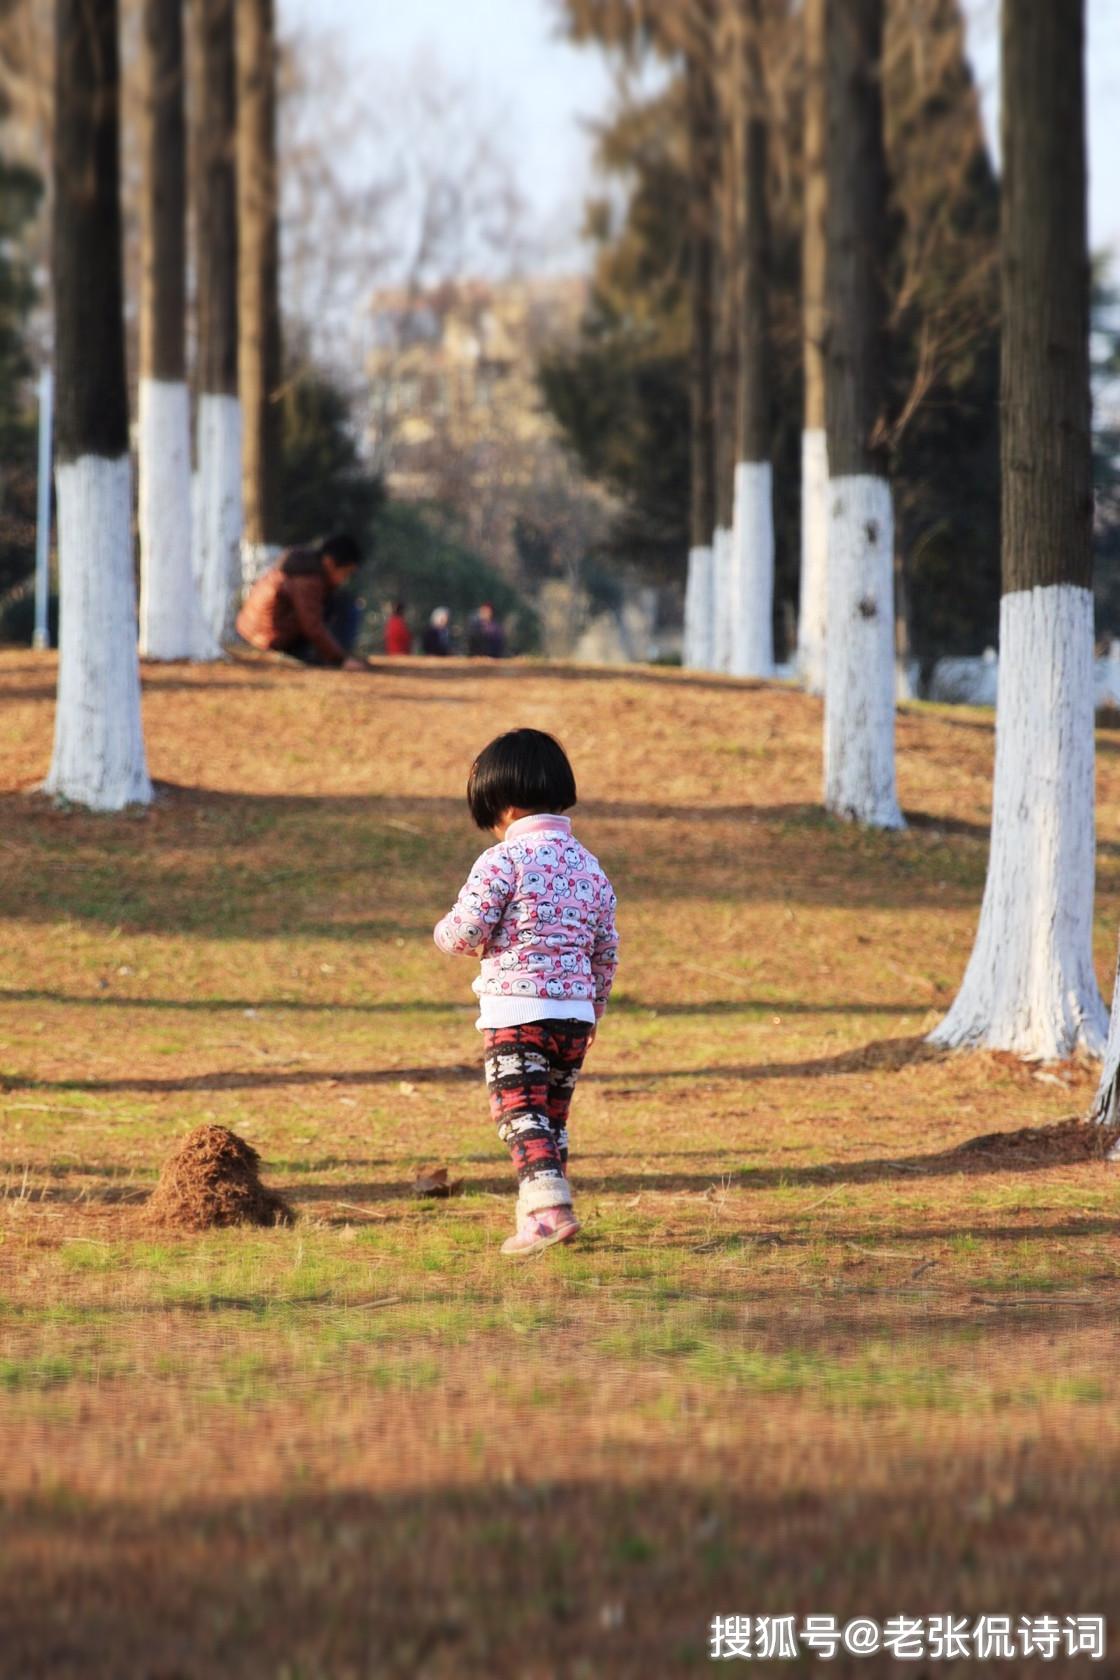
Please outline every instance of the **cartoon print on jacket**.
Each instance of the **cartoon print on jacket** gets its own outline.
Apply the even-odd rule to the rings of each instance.
[[[549,816],[522,819],[512,840],[489,847],[476,861],[455,904],[435,929],[435,943],[448,954],[478,954],[482,970],[473,987],[478,996],[502,995],[593,1003],[597,1017],[603,1013],[617,967],[616,898],[596,858],[571,836],[568,818]]]

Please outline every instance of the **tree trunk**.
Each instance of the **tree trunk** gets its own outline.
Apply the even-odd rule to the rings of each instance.
[[[1113,1128],[1120,1126],[1120,963],[1118,963],[1114,981],[1111,1015],[1108,1026],[1108,1034],[1101,1074],[1090,1117],[1098,1123]],[[1120,1159],[1120,1142],[1111,1148],[1108,1159]]]
[[[826,76],[826,0],[804,0],[805,101],[804,112],[804,195],[802,235],[803,339],[804,393],[801,494],[801,563],[797,661],[802,680],[809,693],[824,694],[827,600],[828,477],[825,404],[826,266],[826,206],[827,202],[826,149],[827,119]]]
[[[191,465],[190,400],[185,374],[186,205],[185,91],[182,0],[145,0],[142,23],[145,88],[144,177],[141,201],[141,290],[139,410],[139,523],[141,560],[140,651],[144,657],[169,660],[214,657],[218,649],[204,626],[191,560]]]
[[[690,195],[689,242],[689,289],[691,324],[689,362],[691,479],[690,486],[690,546],[686,594],[684,664],[692,668],[711,669],[714,662],[713,538],[715,526],[715,470],[713,396],[713,346],[715,182],[715,92],[712,77],[712,5],[706,0],[698,9],[686,59]]]
[[[733,654],[733,549],[732,538],[736,452],[736,419],[739,287],[741,279],[740,242],[741,224],[738,199],[735,115],[737,100],[735,68],[736,0],[718,0],[714,37],[716,46],[714,84],[716,90],[717,140],[716,238],[714,272],[715,355],[714,359],[715,469],[716,528],[713,541],[714,615],[714,669],[731,671]]]
[[[829,472],[828,601],[825,725],[825,803],[831,812],[876,827],[903,827],[895,786],[894,712],[893,517],[884,438],[885,352],[886,171],[883,144],[881,92],[883,0],[827,0],[826,59],[828,114],[826,230],[827,234],[826,423]]]
[[[767,109],[761,57],[761,0],[737,0],[735,138],[738,159],[737,180],[741,220],[737,333],[737,460],[734,479],[732,590],[733,635],[732,668],[735,675],[762,678],[773,676],[774,519],[771,455],[772,409],[769,325],[770,244],[767,198]]]
[[[241,416],[238,388],[236,133],[234,0],[194,0],[198,7],[197,138],[198,171],[195,203],[197,298],[197,482],[195,502],[195,564],[207,628],[219,643],[229,634],[240,575],[240,547],[242,531]]]
[[[279,543],[281,328],[279,300],[278,182],[275,129],[276,55],[273,0],[238,0],[237,21],[237,155],[239,246],[239,386],[243,420],[244,578],[249,583],[274,555]]]
[[[1092,964],[1092,920],[1095,867],[1091,458],[1082,0],[1051,8],[1029,0],[1004,0],[1002,15],[1001,375],[1002,575],[999,682],[990,858],[979,927],[961,991],[932,1040],[948,1046],[983,1045],[1037,1057],[1062,1057],[1079,1048],[1098,1055],[1104,1047],[1106,1019]]]
[[[45,790],[76,803],[107,812],[152,799],[142,735],[131,526],[131,499],[123,313],[122,246],[119,188],[119,107],[118,14],[116,0],[57,0],[54,158],[53,275],[57,398],[56,471],[61,609],[59,675],[53,756]]]

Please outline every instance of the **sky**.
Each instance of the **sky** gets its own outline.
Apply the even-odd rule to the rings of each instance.
[[[609,111],[613,76],[606,55],[597,46],[573,47],[558,30],[556,0],[277,0],[278,26],[341,32],[372,68],[371,85],[392,85],[394,71],[401,77],[434,58],[448,77],[473,84],[478,110],[493,120],[544,238],[549,267],[570,268],[581,260],[579,233],[585,199],[592,185],[590,120]]]
[[[584,199],[593,184],[589,122],[608,109],[612,88],[611,69],[604,53],[596,47],[575,48],[559,37],[556,0],[278,0],[279,27],[330,30],[346,37],[356,56],[371,62],[373,87],[434,57],[451,76],[472,82],[481,110],[494,122],[517,168],[519,182],[546,237],[549,267],[570,268],[580,261],[578,233]],[[1087,0],[1090,209],[1090,240],[1093,250],[1108,245],[1120,256],[1120,0]],[[998,124],[998,0],[965,0],[969,47],[991,138]]]
[[[1120,88],[1120,0],[1086,0],[1087,127],[1089,178],[1089,240],[1093,252],[1110,246],[1120,270]],[[965,0],[969,56],[981,94],[986,127],[993,153],[998,152],[998,0]]]

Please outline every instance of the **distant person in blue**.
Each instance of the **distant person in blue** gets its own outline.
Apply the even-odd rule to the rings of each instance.
[[[491,603],[483,603],[472,617],[468,633],[468,652],[471,657],[503,658],[505,654],[505,633]]]

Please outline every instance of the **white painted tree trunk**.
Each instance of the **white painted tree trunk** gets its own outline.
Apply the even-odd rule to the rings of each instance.
[[[772,470],[770,462],[739,463],[735,468],[730,601],[732,617],[731,670],[739,677],[770,678],[774,673],[772,616],[774,580],[774,532],[772,502]]]
[[[832,813],[879,829],[904,827],[896,793],[894,743],[893,521],[890,483],[874,475],[851,475],[832,479],[829,486],[828,567],[828,634],[826,652],[825,732],[825,805]]]
[[[1111,1014],[1101,1075],[1090,1118],[1100,1124],[1111,1127],[1120,1126],[1120,962],[1118,962],[1113,990]],[[1109,1159],[1120,1159],[1120,1142],[1110,1150]]]
[[[60,654],[53,756],[44,791],[97,811],[117,811],[129,805],[150,802],[152,795],[142,733],[131,522],[131,471],[127,456],[115,460],[89,455],[59,466],[56,473],[60,586]]]
[[[1043,1059],[1066,1057],[1078,1049],[1099,1056],[1105,1047],[1106,1015],[1091,960],[1095,854],[1094,797],[1093,609],[1092,592],[1070,583],[1006,593],[1001,602],[999,679],[990,856],[978,930],[961,989],[949,1013],[929,1037],[932,1043],[953,1048],[980,1046]]]
[[[689,669],[710,670],[712,663],[714,608],[713,585],[713,552],[710,546],[692,548],[689,557],[685,609],[685,628],[684,663]]]
[[[714,590],[713,634],[713,655],[712,670],[728,674],[731,670],[733,633],[733,610],[731,594],[732,550],[732,533],[727,527],[717,527],[713,541]]]
[[[1110,641],[1108,654],[1105,659],[1098,662],[1096,669],[1096,704],[1101,705],[1120,706],[1120,640],[1114,637]]]
[[[696,556],[697,550],[693,548],[689,552],[687,566],[683,608],[682,652],[681,661],[683,668],[695,668],[697,565]]]
[[[808,693],[824,695],[826,675],[826,642],[828,607],[827,561],[828,557],[828,476],[826,432],[822,427],[802,432],[801,527],[801,566],[798,635],[798,668],[801,679]]]
[[[190,398],[186,382],[141,379],[139,389],[139,484],[138,507],[141,561],[140,610],[140,656],[160,660],[205,660],[217,657],[219,649],[204,623],[192,563]]]
[[[700,588],[697,615],[697,661],[699,669],[710,672],[714,669],[715,657],[716,589],[716,562],[714,548],[709,545],[698,551],[700,562]]]
[[[201,523],[201,482],[197,462],[192,469],[190,487],[190,502],[192,549],[192,566],[197,588],[200,575],[199,534]]]
[[[232,395],[202,394],[198,409],[198,455],[197,528],[195,534],[195,571],[199,586],[204,620],[210,634],[220,646],[230,636],[240,590],[241,567],[240,554],[242,531],[241,418],[240,401]]]
[[[244,539],[240,546],[240,586],[243,595],[247,593],[254,583],[275,564],[284,551],[279,545],[267,543],[252,543]]]

